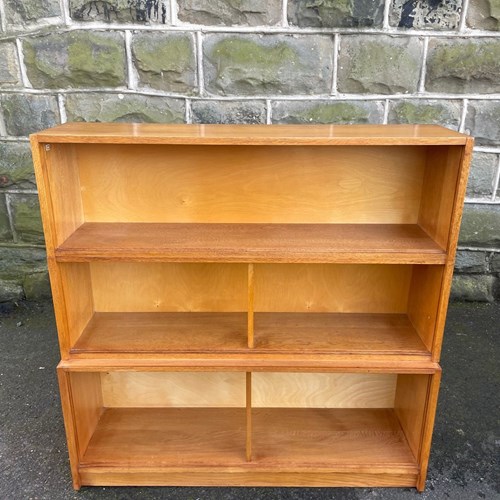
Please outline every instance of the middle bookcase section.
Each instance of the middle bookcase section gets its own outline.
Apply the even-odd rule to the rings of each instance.
[[[249,369],[256,368],[256,362],[277,361],[272,357],[289,357],[323,354],[333,363],[336,358],[387,360],[427,362],[431,359],[438,308],[439,291],[444,269],[442,265],[372,264],[264,264],[115,262],[61,263],[61,281],[79,285],[66,287],[68,353],[76,357],[127,357],[198,356],[198,360],[223,367],[246,358]]]

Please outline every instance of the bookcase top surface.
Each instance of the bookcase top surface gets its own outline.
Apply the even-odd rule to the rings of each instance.
[[[38,142],[68,143],[139,144],[248,145],[431,145],[464,145],[470,138],[468,136],[437,125],[211,125],[185,125],[130,123],[67,123],[62,125],[33,134],[31,137]]]

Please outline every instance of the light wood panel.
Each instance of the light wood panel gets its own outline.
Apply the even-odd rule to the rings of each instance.
[[[115,371],[102,374],[102,383],[103,403],[105,407],[245,407],[245,372],[196,372],[192,373],[184,372],[179,373],[145,372],[123,372]]]
[[[380,313],[405,313],[411,276],[411,266],[395,265],[371,265],[299,264],[262,264],[254,266],[255,280],[255,312],[345,312]]]
[[[405,314],[322,313],[256,313],[255,318],[255,347],[258,352],[293,353],[342,353],[355,355],[366,354],[385,354],[430,356],[428,351]]]
[[[425,346],[430,352],[433,346],[434,336],[436,329],[436,321],[443,280],[444,270],[444,266],[427,266],[414,266],[413,271],[408,302],[408,317],[412,323]]]
[[[280,464],[280,466],[303,464],[329,466],[335,466],[368,472],[372,472],[385,467],[416,470],[416,462],[412,455],[393,410],[389,409],[294,409],[255,409],[253,413],[253,431],[254,460],[262,465]]]
[[[447,249],[451,224],[452,211],[454,205],[463,149],[455,146],[448,147],[433,147],[428,149],[427,165],[425,171],[422,200],[418,222],[441,247]]]
[[[397,376],[393,374],[368,374],[308,373],[271,373],[260,372],[252,374],[252,404],[254,408],[262,407],[283,408],[393,408]]]
[[[95,313],[80,337],[71,350],[71,353],[85,353],[89,354],[104,353],[115,355],[147,353],[160,355],[177,352],[195,352],[202,353],[247,351],[247,317],[245,313],[163,313],[159,312],[149,313],[135,313]]]
[[[356,263],[416,263],[443,264],[447,255],[419,226],[411,224],[232,224],[126,223],[111,223],[85,223],[56,250],[56,257],[59,262],[80,262],[106,260],[122,261],[243,262],[311,262]]]
[[[411,450],[416,460],[420,462],[420,456],[423,433],[423,426],[426,408],[426,403],[431,377],[424,375],[398,375],[394,408],[403,430]]]
[[[104,413],[94,434],[81,463],[104,466],[145,467],[204,465],[228,467],[232,465],[245,463],[245,408],[164,408],[160,409],[148,408],[108,408]]]
[[[72,354],[85,354],[89,355],[104,354],[111,356],[123,355],[191,353],[235,353],[261,355],[265,353],[302,355],[327,353],[341,355],[391,355],[421,357],[429,358],[430,352],[423,343],[406,315],[396,314],[316,313],[256,313],[255,349],[247,348],[247,318],[245,313],[155,313],[95,313],[78,340],[71,349]]]
[[[187,148],[171,146],[107,146],[94,145],[77,147],[85,222],[265,223],[360,223],[413,224],[417,222],[425,162],[425,148],[397,147],[332,148],[324,147],[289,147],[284,155],[280,148],[232,146],[218,148],[197,146]]]
[[[31,136],[42,142],[99,143],[122,144],[260,144],[290,145],[299,144],[350,144],[358,146],[367,145],[394,145],[407,144],[411,145],[434,144],[465,144],[467,136],[443,127],[432,125],[373,125],[369,124],[349,125],[317,125],[313,124],[301,125],[282,125],[270,127],[266,125],[180,125],[133,123],[67,123],[38,133]]]
[[[114,408],[105,410],[82,461],[83,466],[126,467],[129,471],[134,468],[199,466],[250,467],[255,470],[278,467],[284,471],[329,471],[416,473],[418,469],[398,422],[392,410],[254,409],[254,448],[255,462],[248,464],[245,460],[245,409],[204,408],[200,409],[178,409]]]
[[[93,287],[95,310],[101,312],[150,312],[154,311],[163,312],[206,312],[211,311],[228,312],[247,311],[247,267],[242,264],[188,264],[166,263],[120,263],[110,262],[102,263],[94,262],[90,264]]]
[[[256,471],[254,467],[242,471],[233,469],[229,472],[219,470],[195,469],[174,471],[170,468],[162,470],[143,470],[136,472],[132,469],[121,469],[106,467],[81,467],[80,472],[83,485],[96,486],[222,486],[224,487],[244,485],[248,487],[256,486],[293,487],[414,487],[417,481],[417,476],[415,472],[392,473],[346,472],[331,471],[321,472],[310,472],[308,467],[298,472],[285,472],[278,467],[269,472]]]
[[[95,430],[103,411],[103,399],[101,389],[100,374],[91,372],[83,373],[75,373],[69,373],[71,401],[77,436],[78,448],[78,455],[81,460],[87,448],[89,442]]]
[[[81,264],[67,264],[59,266],[60,277],[64,293],[64,297],[67,319],[67,329],[71,347],[78,339],[92,317],[94,311],[92,287],[89,264],[85,263]]]
[[[49,192],[51,207],[51,214],[47,214],[51,219],[54,230],[55,239],[54,244],[59,245],[83,223],[84,219],[81,190],[79,175],[79,168],[75,154],[75,147],[71,145],[64,145],[54,144],[45,149],[46,176],[49,184]]]

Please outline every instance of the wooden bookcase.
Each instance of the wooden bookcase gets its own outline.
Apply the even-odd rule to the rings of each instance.
[[[74,488],[89,485],[408,486],[424,489],[441,370],[438,363],[473,139],[438,126],[262,126],[110,124],[66,124],[31,136],[62,360],[58,370]]]

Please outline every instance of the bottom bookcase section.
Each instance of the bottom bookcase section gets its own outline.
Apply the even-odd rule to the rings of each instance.
[[[274,485],[347,486],[417,486],[421,489],[427,461],[422,451],[428,444],[435,403],[430,396],[433,383],[439,375],[377,374],[364,373],[202,372],[138,372],[118,371],[102,372],[68,371],[60,368],[59,372],[74,484],[77,489],[82,485],[227,485],[270,486]]]

